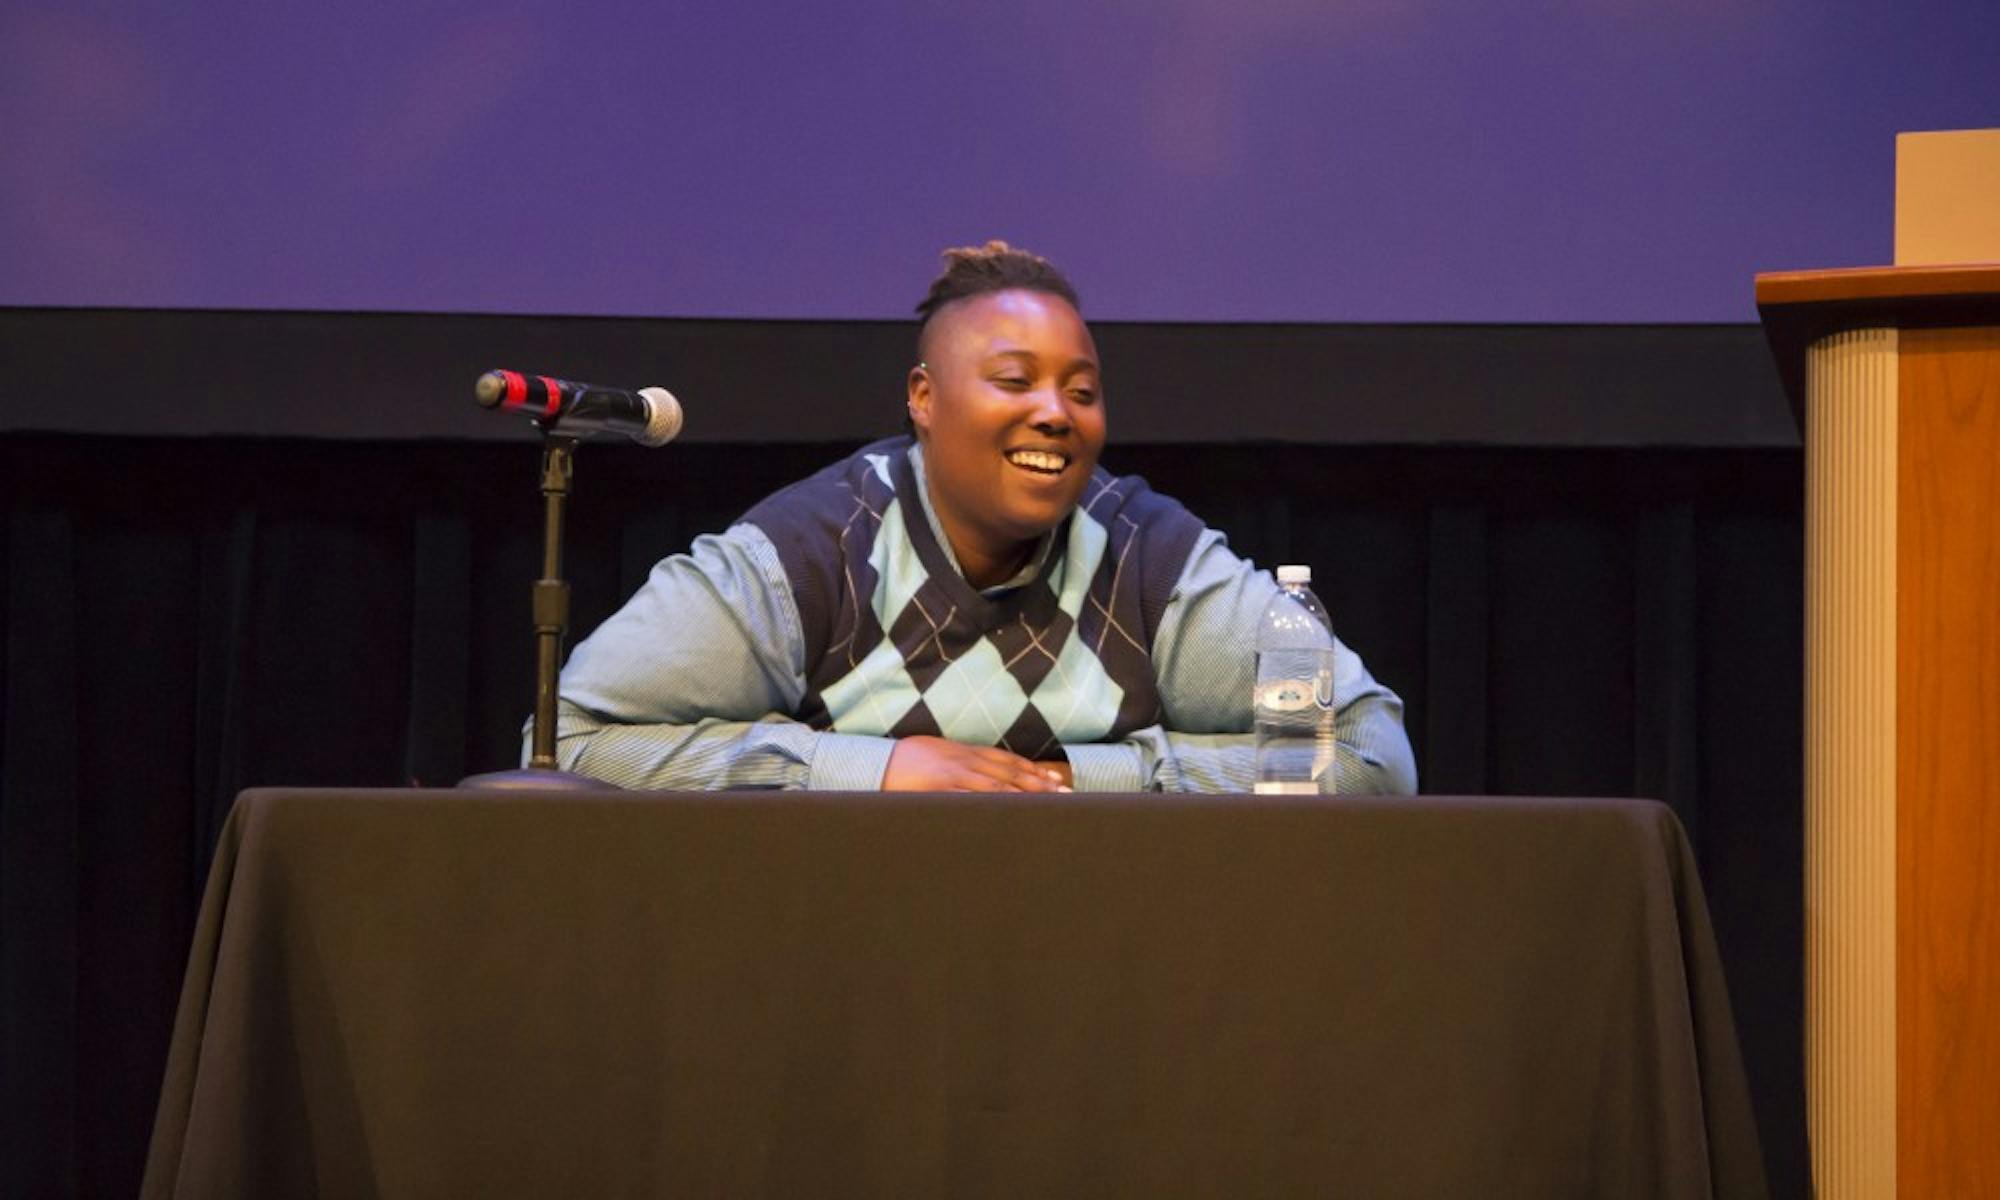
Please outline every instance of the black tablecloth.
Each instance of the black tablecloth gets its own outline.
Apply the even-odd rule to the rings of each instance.
[[[1709,920],[1683,832],[1668,810],[1651,802],[1491,799],[1016,798],[257,790],[243,794],[221,840],[193,948],[149,1159],[146,1196],[937,1195],[1755,1196],[1765,1191],[1754,1123]]]

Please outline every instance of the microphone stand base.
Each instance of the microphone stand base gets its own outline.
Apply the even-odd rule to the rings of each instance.
[[[456,785],[461,789],[505,790],[617,791],[622,789],[615,785],[601,780],[550,768],[534,768],[530,767],[470,775]]]

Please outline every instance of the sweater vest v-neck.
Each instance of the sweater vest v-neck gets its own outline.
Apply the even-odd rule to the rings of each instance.
[[[1095,471],[1076,510],[1055,530],[1054,543],[1030,582],[990,596],[970,586],[937,543],[919,496],[906,436],[877,442],[762,501],[742,518],[770,538],[788,578],[804,634],[807,690],[796,716],[816,728],[866,735],[947,737],[968,744],[1000,746],[1031,759],[1050,758],[1062,744],[1112,741],[1162,720],[1151,650],[1158,623],[1203,525],[1176,502],[1152,492],[1143,479]]]

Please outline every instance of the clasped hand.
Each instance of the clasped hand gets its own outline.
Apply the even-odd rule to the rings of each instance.
[[[1072,781],[1069,762],[1036,762],[1000,748],[971,746],[940,737],[916,736],[899,739],[889,761],[882,785],[884,791],[982,791],[1068,792]]]

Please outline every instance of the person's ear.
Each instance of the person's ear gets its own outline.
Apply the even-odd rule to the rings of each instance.
[[[923,435],[927,435],[930,427],[931,407],[934,391],[927,364],[919,362],[910,370],[907,380],[907,411],[913,427]]]

